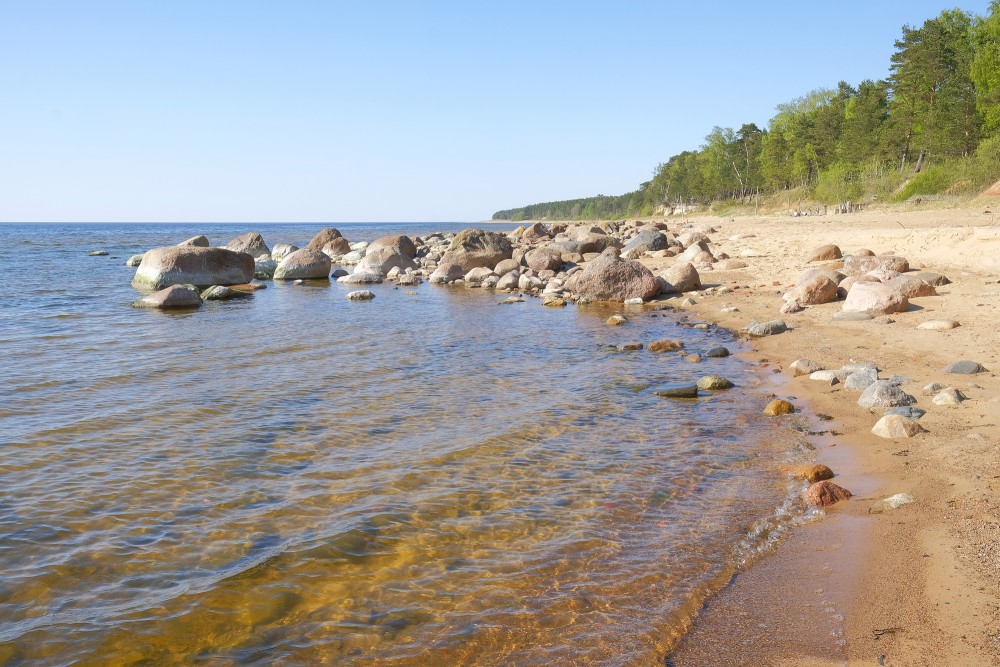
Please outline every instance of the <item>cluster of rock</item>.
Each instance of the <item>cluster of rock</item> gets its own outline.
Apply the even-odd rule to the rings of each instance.
[[[904,258],[893,255],[876,256],[871,250],[863,249],[852,255],[843,256],[837,245],[827,245],[816,249],[810,256],[809,262],[826,261],[821,267],[806,270],[783,296],[784,302],[780,312],[787,313],[798,312],[806,306],[824,304],[843,299],[842,313],[838,319],[863,319],[905,311],[909,308],[909,299],[937,295],[936,287],[950,282],[944,275],[928,272],[910,272],[909,262]]]
[[[438,233],[416,238],[400,235],[383,237],[372,242],[350,243],[336,228],[323,229],[303,248],[280,242],[271,249],[259,233],[246,233],[219,247],[211,247],[207,238],[199,235],[174,246],[153,249],[144,254],[130,257],[126,264],[137,268],[132,285],[144,291],[188,284],[201,288],[247,283],[251,280],[297,280],[334,279],[342,283],[361,285],[392,281],[400,285],[415,285],[425,280],[435,284],[456,284],[542,296],[544,304],[556,306],[575,301],[643,302],[663,293],[682,293],[702,287],[697,267],[709,268],[716,259],[709,249],[708,228],[692,229],[676,234],[669,232],[665,223],[640,224],[634,221],[521,226],[508,234],[469,228],[456,234]],[[657,275],[635,260],[642,256],[677,257],[677,263]]]

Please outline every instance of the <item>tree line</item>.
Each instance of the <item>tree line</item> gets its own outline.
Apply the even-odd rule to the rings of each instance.
[[[916,196],[976,192],[1000,177],[1000,0],[992,0],[987,16],[979,17],[960,10],[947,10],[918,27],[904,26],[890,61],[890,74],[884,81],[865,80],[854,86],[842,81],[833,89],[817,89],[779,106],[765,130],[750,122],[737,129],[714,127],[699,149],[678,153],[656,167],[653,178],[627,194],[542,203],[494,213],[493,219],[596,219],[651,215],[679,205],[748,204],[779,194],[830,204],[882,200],[904,201]]]

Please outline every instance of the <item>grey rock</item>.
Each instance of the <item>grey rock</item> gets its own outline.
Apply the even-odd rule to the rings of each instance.
[[[832,319],[836,321],[866,321],[874,319],[873,315],[863,312],[857,312],[839,311],[833,315]]]
[[[727,357],[731,354],[727,348],[721,346],[717,346],[710,349],[704,354],[708,358],[722,358]]]
[[[178,284],[191,284],[201,288],[217,285],[247,284],[254,276],[254,259],[248,254],[221,248],[208,248],[193,246],[169,246],[153,249],[145,253],[132,281],[132,286],[138,289],[159,289]]]
[[[731,388],[736,385],[728,379],[721,376],[710,375],[702,377],[698,380],[697,385],[698,389],[711,390],[722,390]]]
[[[202,306],[202,300],[197,289],[188,285],[172,285],[166,288],[144,297],[133,303],[133,307],[142,308],[171,309],[196,308]]]
[[[129,257],[124,266],[131,267],[138,267],[143,259],[143,254],[134,255]]]
[[[276,243],[271,252],[271,257],[275,262],[279,262],[292,253],[300,249],[299,247],[286,243]]]
[[[797,359],[791,363],[789,367],[794,376],[808,375],[823,370],[823,366],[818,363],[808,359]]]
[[[346,295],[346,299],[353,301],[367,301],[371,300],[375,298],[375,294],[368,290],[359,290],[350,292]]]
[[[845,388],[858,391],[864,390],[878,380],[878,372],[875,367],[871,366],[855,370],[846,376],[844,383]]]
[[[273,276],[275,280],[318,279],[327,279],[331,271],[331,259],[322,252],[307,247],[298,250],[288,255],[279,263],[274,272]]]
[[[858,405],[867,409],[882,407],[886,408],[916,404],[916,399],[902,390],[899,385],[888,380],[877,380],[864,390],[858,400]]]
[[[209,239],[203,235],[198,235],[185,240],[176,245],[183,247],[185,246],[206,247],[210,247]]]
[[[894,407],[887,410],[883,413],[884,415],[893,414],[899,415],[911,419],[917,420],[924,416],[927,412],[922,409],[912,406],[897,406],[899,407]]]
[[[788,328],[785,322],[781,320],[772,320],[764,323],[756,322],[751,322],[747,328],[747,332],[750,336],[757,337],[764,337],[779,334],[788,330]]]
[[[226,244],[225,248],[237,252],[245,252],[255,258],[265,255],[270,255],[270,251],[265,242],[262,236],[258,233],[251,232],[234,238]]]
[[[278,264],[273,258],[265,257],[255,258],[254,277],[259,280],[267,280],[272,279],[277,268]]]
[[[343,284],[376,284],[381,283],[385,280],[380,274],[372,272],[362,272],[360,273],[354,273],[343,276],[337,279],[337,282]]]
[[[626,243],[622,250],[623,253],[635,250],[642,252],[649,252],[659,250],[667,247],[667,238],[663,233],[653,230],[644,230]]]
[[[202,292],[200,296],[203,301],[216,300],[227,300],[251,297],[253,293],[234,289],[226,286],[212,286]]]
[[[657,387],[653,392],[659,396],[669,398],[696,398],[698,395],[698,385],[694,383],[678,382],[680,383],[671,383]]]
[[[946,366],[943,370],[944,373],[955,374],[975,374],[987,371],[987,369],[977,362],[969,360],[960,360]]]

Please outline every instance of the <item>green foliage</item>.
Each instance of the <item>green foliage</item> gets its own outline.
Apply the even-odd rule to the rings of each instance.
[[[590,219],[647,216],[663,205],[723,203],[714,209],[744,206],[760,199],[794,201],[811,196],[829,205],[846,201],[905,200],[913,196],[973,191],[1000,178],[1000,0],[992,0],[988,17],[976,18],[960,10],[947,10],[916,28],[904,25],[890,64],[891,76],[885,81],[863,80],[856,88],[841,80],[835,88],[819,88],[779,106],[765,131],[749,123],[738,129],[714,127],[698,150],[681,152],[656,167],[652,180],[625,195],[550,202],[495,213],[494,219]]]

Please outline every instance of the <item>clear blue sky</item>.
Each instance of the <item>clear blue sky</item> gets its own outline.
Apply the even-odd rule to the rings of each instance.
[[[693,2],[478,2],[162,1],[0,1],[0,221],[463,221],[487,218],[497,209],[556,199],[627,192],[649,178],[658,163],[681,151],[697,148],[714,125],[737,128],[746,121],[765,127],[776,106],[816,88],[886,76],[893,45],[904,24],[918,25],[953,5],[931,0],[749,3],[712,0]],[[961,9],[985,15],[989,0],[958,0]]]

